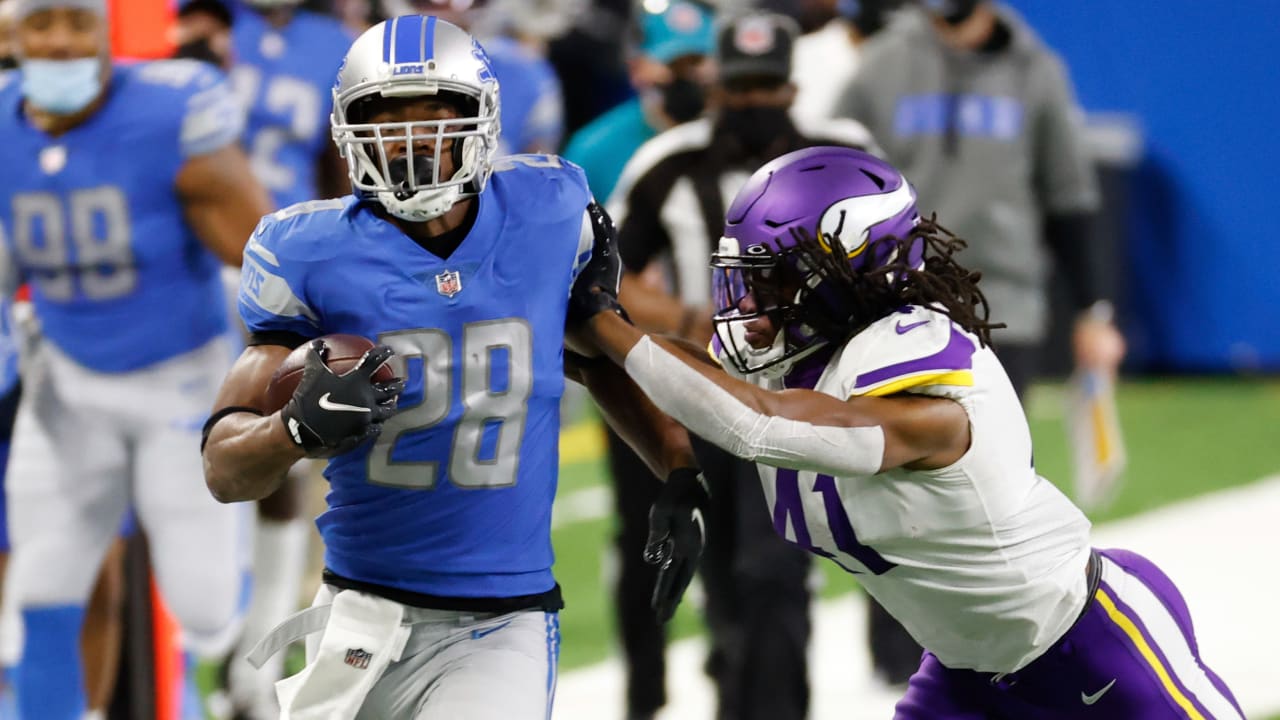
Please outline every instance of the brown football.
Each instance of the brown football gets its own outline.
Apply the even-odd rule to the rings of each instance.
[[[302,378],[306,356],[310,343],[306,343],[291,351],[274,373],[265,392],[264,410],[274,412],[284,407],[293,395]],[[371,340],[360,336],[347,334],[333,334],[320,337],[328,349],[327,366],[335,373],[341,375],[351,370],[374,344]],[[383,382],[394,380],[397,375],[388,362],[380,367],[373,375],[373,382]]]

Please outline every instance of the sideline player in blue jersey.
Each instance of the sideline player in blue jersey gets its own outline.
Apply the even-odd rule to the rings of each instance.
[[[327,132],[332,103],[331,86],[352,37],[336,19],[299,9],[300,0],[243,0],[248,7],[236,9],[232,30],[232,85],[243,106],[248,109],[244,139],[256,178],[269,190],[278,209],[313,199],[342,195],[349,191],[344,164]]]
[[[127,506],[131,504],[150,539],[151,559],[161,591],[182,627],[185,644],[198,657],[223,653],[235,631],[241,591],[239,545],[244,516],[211,502],[199,483],[199,424],[227,365],[226,319],[218,273],[220,261],[236,264],[252,224],[270,206],[238,144],[242,114],[218,72],[194,62],[163,62],[114,67],[109,59],[104,0],[17,0],[20,77],[0,90],[0,167],[0,218],[4,231],[5,266],[30,284],[42,342],[24,366],[24,392],[16,420],[7,487],[12,548],[8,596],[21,612],[25,633],[15,686],[22,715],[56,720],[79,718],[85,709],[79,658],[79,630],[90,585]]]
[[[353,38],[337,19],[299,9],[300,0],[246,0],[236,10],[231,31],[232,85],[248,113],[244,141],[256,178],[269,189],[277,209],[319,198],[340,196],[349,192],[346,167],[328,133],[334,77]],[[250,720],[276,718],[273,684],[283,675],[283,654],[273,658],[269,666],[256,671],[243,660],[244,650],[296,609],[306,561],[306,547],[310,532],[302,515],[302,484],[310,464],[303,462],[277,492],[259,502],[253,559],[254,577],[252,597],[245,619],[244,634],[228,667],[228,689],[235,709]]]
[[[548,718],[555,685],[561,599],[551,568],[550,519],[558,469],[559,408],[566,372],[587,385],[669,488],[659,513],[671,527],[655,535],[654,549],[681,574],[657,592],[657,601],[672,606],[686,585],[701,548],[701,506],[706,500],[685,431],[658,414],[608,362],[566,361],[566,315],[570,288],[589,259],[595,236],[613,232],[606,215],[592,199],[581,170],[552,156],[514,156],[497,161],[499,88],[482,47],[462,29],[433,17],[405,16],[374,26],[353,43],[336,84],[333,134],[349,164],[354,196],[295,205],[264,219],[246,247],[239,307],[254,339],[226,379],[206,427],[205,478],[213,495],[226,502],[257,499],[275,490],[289,467],[302,456],[327,456],[328,509],[317,521],[326,545],[324,584],[312,609],[273,632],[254,653],[258,661],[299,636],[324,630],[308,647],[308,666],[276,686],[284,718],[326,717],[515,719]],[[292,348],[311,342],[304,377],[285,409],[263,408],[263,395],[272,374]],[[323,365],[324,342],[310,339],[333,333],[357,334],[382,342],[346,375],[335,375]],[[391,359],[402,380],[373,385],[373,372]],[[603,271],[615,287],[619,269]]]

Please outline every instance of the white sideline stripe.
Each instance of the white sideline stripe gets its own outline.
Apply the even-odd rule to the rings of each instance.
[[[607,485],[600,485],[577,490],[558,497],[553,505],[552,524],[553,529],[576,523],[603,519],[609,516],[612,511],[613,496],[611,487]]]
[[[1191,609],[1202,657],[1232,689],[1248,717],[1261,717],[1280,712],[1280,683],[1276,682],[1274,648],[1280,647],[1280,614],[1275,607],[1280,594],[1280,575],[1275,570],[1274,553],[1280,546],[1280,475],[1243,487],[1222,491],[1096,528],[1093,536],[1096,547],[1124,547],[1149,557],[1174,579]],[[811,720],[888,720],[898,696],[871,680],[866,649],[865,604],[861,595],[853,594],[820,602],[815,606],[811,664]],[[554,713],[555,720],[620,720],[623,716],[622,662],[615,656],[603,663],[561,674]],[[712,688],[702,671],[706,642],[698,638],[674,643],[668,651],[668,704],[658,720],[704,720],[715,715]]]

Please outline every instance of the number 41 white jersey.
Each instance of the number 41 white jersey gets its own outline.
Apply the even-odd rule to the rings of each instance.
[[[1051,646],[1069,627],[1083,607],[1087,591],[1084,571],[1090,551],[1088,519],[1054,486],[1034,471],[1029,429],[1017,397],[996,355],[940,312],[912,306],[880,320],[849,340],[829,361],[813,389],[842,399],[904,392],[950,398],[966,409],[971,425],[971,445],[964,457],[949,467],[928,471],[892,470],[864,477],[832,477],[811,472],[758,466],[776,530],[788,540],[829,558],[859,576],[860,583],[923,645],[949,667],[1005,673],[1020,669]]]

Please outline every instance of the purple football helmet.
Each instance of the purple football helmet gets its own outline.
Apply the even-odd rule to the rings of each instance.
[[[900,248],[907,247],[906,266],[919,269],[923,262],[923,243],[919,240],[903,245],[919,221],[915,192],[902,174],[888,163],[865,152],[841,147],[814,147],[783,155],[758,169],[737,194],[726,215],[725,233],[711,262],[716,307],[714,350],[743,374],[765,372],[772,377],[785,374],[797,361],[829,343],[843,340],[859,321],[850,301],[850,280],[899,260]],[[779,331],[770,346],[756,349],[749,344],[747,323],[767,315]],[[843,263],[833,253],[844,255]]]

